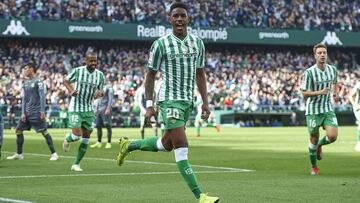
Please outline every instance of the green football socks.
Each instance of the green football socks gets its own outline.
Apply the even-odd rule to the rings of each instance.
[[[189,160],[181,160],[183,161],[176,162],[178,168],[182,176],[186,182],[188,186],[198,200],[200,197],[201,191],[199,188],[199,186],[195,175],[188,161]]]
[[[78,153],[76,159],[75,164],[80,164],[80,162],[83,158],[87,150],[89,144],[88,143],[88,138],[87,140],[87,144],[86,141],[85,142],[83,137],[82,143],[81,141],[79,148],[78,149]]]
[[[309,146],[309,155],[311,166],[314,167],[316,166],[317,158],[317,146],[310,143]]]
[[[156,144],[158,137],[151,137],[149,138],[144,139],[140,140],[137,140],[130,143],[128,149],[130,151],[138,150],[145,151],[150,151],[157,152],[158,150],[156,146]]]
[[[200,136],[200,127],[196,127],[196,131],[198,136]]]

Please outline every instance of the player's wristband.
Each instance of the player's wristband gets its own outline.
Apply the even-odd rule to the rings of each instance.
[[[151,100],[147,100],[146,103],[146,108],[153,107],[153,101]]]

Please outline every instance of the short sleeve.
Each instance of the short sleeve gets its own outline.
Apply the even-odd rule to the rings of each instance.
[[[302,80],[301,87],[300,85],[301,90],[312,90],[311,79],[311,74],[307,71],[305,71],[303,75]]]
[[[160,67],[162,61],[161,44],[160,40],[156,40],[152,45],[150,51],[149,57],[147,65],[147,70],[149,70],[158,71]]]
[[[76,69],[73,69],[69,75],[67,75],[65,79],[66,81],[71,83],[75,81],[76,80],[76,76],[78,71],[78,69],[74,68]]]
[[[199,45],[199,52],[200,50],[197,66],[197,68],[204,68],[205,66],[205,47],[203,42],[199,37],[198,41],[199,39],[198,47]]]

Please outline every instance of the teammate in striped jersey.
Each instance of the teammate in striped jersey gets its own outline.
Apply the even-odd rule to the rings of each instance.
[[[335,101],[339,101],[337,81],[338,79],[337,68],[326,63],[327,61],[327,47],[322,44],[318,44],[313,47],[314,56],[316,61],[316,64],[307,69],[304,73],[301,87],[302,93],[306,101],[306,113],[305,111],[307,125],[310,136],[309,151],[310,161],[312,166],[311,173],[313,176],[318,174],[317,160],[322,160],[322,146],[332,143],[337,139],[338,131],[338,126],[337,119],[332,107],[331,100],[331,89],[333,89],[333,96]],[[326,132],[326,136],[319,140],[319,130],[320,126],[324,128]]]
[[[103,96],[104,76],[102,72],[96,69],[97,67],[97,55],[91,51],[86,57],[86,65],[75,68],[64,80],[64,84],[69,92],[71,93],[71,99],[68,112],[70,121],[69,125],[72,129],[72,133],[67,134],[63,143],[63,147],[64,151],[69,151],[70,143],[77,141],[82,137],[75,163],[71,166],[71,170],[78,171],[83,171],[80,167],[80,162],[86,153],[89,143],[90,136],[93,130],[92,126],[95,116],[92,104],[94,99]],[[75,83],[74,88],[70,83]]]
[[[209,117],[209,110],[207,97],[206,80],[204,69],[204,65],[205,49],[202,40],[198,37],[187,33],[187,26],[189,19],[186,4],[179,2],[175,2],[170,6],[169,21],[172,25],[172,32],[156,40],[151,47],[148,64],[145,84],[146,106],[146,117],[150,122],[154,122],[156,115],[153,102],[153,96],[155,79],[156,73],[160,70],[163,78],[163,82],[160,88],[158,99],[158,105],[165,124],[166,131],[162,138],[154,137],[144,139],[131,142],[123,137],[120,141],[120,151],[116,158],[120,167],[123,163],[125,158],[128,153],[135,150],[150,151],[170,151],[174,149],[175,155],[176,163],[181,174],[196,198],[201,202],[219,202],[219,197],[211,197],[201,192],[195,175],[188,161],[188,143],[185,132],[185,125],[193,108],[193,97],[195,80],[203,100],[202,110],[204,119]],[[164,66],[160,65],[164,62]]]
[[[357,82],[357,83],[353,88],[350,93],[349,98],[350,101],[353,107],[353,111],[357,121],[358,126],[357,129],[357,133],[358,141],[355,147],[355,150],[359,152],[360,152],[360,82]]]

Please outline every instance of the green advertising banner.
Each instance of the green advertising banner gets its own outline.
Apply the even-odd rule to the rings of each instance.
[[[23,37],[46,38],[71,39],[91,39],[116,40],[152,41],[157,38],[171,32],[171,28],[167,26],[157,25],[123,24],[97,23],[88,23],[53,21],[40,21],[0,20],[0,37]],[[310,32],[294,30],[247,29],[243,28],[219,28],[207,29],[193,28],[189,27],[188,32],[199,36],[207,43],[222,43],[245,44],[291,45],[306,45],[310,46],[319,43],[335,46],[354,47],[360,47],[360,33],[352,32],[314,31]]]

